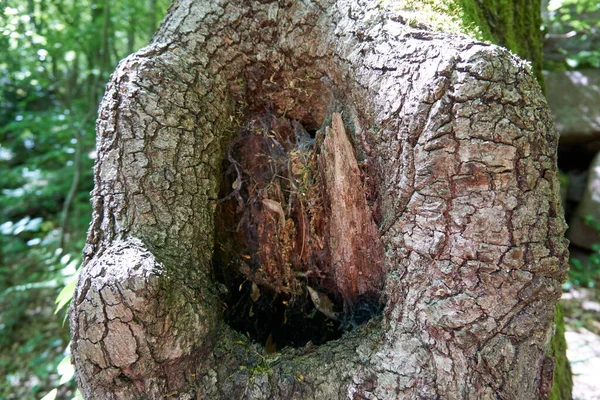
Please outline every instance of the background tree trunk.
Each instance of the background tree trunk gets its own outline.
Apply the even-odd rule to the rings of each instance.
[[[74,357],[80,389],[88,399],[127,398],[368,398],[529,399],[546,397],[552,386],[553,366],[550,350],[554,309],[566,271],[566,246],[556,167],[557,138],[548,108],[529,66],[504,49],[463,37],[412,28],[376,2],[322,0],[305,2],[219,1],[188,0],[175,2],[151,45],[121,62],[108,87],[100,109],[93,220],[89,233],[83,269],[70,312]],[[267,111],[275,117],[299,121],[309,132],[328,125],[341,113],[344,129],[367,178],[363,182],[371,220],[377,227],[381,261],[383,313],[336,340],[271,353],[225,324],[223,299],[232,289],[214,279],[215,211],[222,203],[221,182],[226,181],[228,151],[247,121]],[[353,285],[338,284],[331,296],[360,293],[358,276]],[[335,264],[326,269],[333,277],[350,276],[354,266]],[[340,248],[331,241],[324,248],[332,252]],[[313,153],[319,154],[318,136]]]

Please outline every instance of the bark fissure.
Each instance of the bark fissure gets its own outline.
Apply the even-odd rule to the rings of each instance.
[[[71,309],[74,358],[80,387],[86,398],[287,398],[495,398],[526,399],[545,396],[551,361],[545,357],[554,309],[565,272],[566,247],[555,172],[557,138],[547,106],[528,66],[503,49],[466,38],[408,28],[390,11],[365,1],[220,1],[182,0],[175,3],[150,46],[122,61],[107,88],[98,119],[98,158],[95,169],[94,210],[81,277]],[[330,316],[335,316],[378,285],[361,279],[358,266],[373,258],[384,260],[368,267],[386,299],[383,314],[334,341],[269,352],[226,325],[224,299],[233,289],[214,280],[213,249],[222,244],[215,212],[224,203],[219,189],[249,175],[227,170],[229,156],[244,167],[238,148],[228,156],[228,148],[246,121],[264,112],[289,122],[290,136],[295,122],[311,130],[344,129],[355,160],[366,163],[344,169],[358,188],[350,202],[361,207],[358,232],[376,245],[366,248],[337,231],[340,248],[326,236],[331,258],[356,261],[332,263],[331,292],[309,280],[311,289],[343,300]],[[319,237],[309,228],[317,213],[299,203],[297,187],[293,196],[272,190],[251,204],[243,198],[271,242],[256,241],[274,249],[275,259],[305,261]],[[290,261],[289,279],[280,271],[284,261],[269,266],[271,274],[259,275],[250,264],[245,291],[250,297],[256,283],[260,296],[294,290],[295,273],[308,271],[301,261]],[[318,169],[325,189],[335,191],[339,170],[332,169],[340,146]],[[306,161],[295,161],[316,149],[307,143],[302,152],[285,151],[290,170],[304,168]],[[322,196],[344,214],[360,212],[325,192]],[[330,209],[324,215],[340,227],[353,220]],[[307,288],[302,290],[304,304],[314,303]],[[229,200],[232,214],[239,204],[235,194]],[[317,147],[322,155],[329,151],[325,145]]]

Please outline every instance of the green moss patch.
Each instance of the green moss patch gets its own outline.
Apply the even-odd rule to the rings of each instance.
[[[384,0],[383,4],[400,14],[410,24],[417,27],[423,25],[435,30],[464,34],[479,40],[491,42],[505,47],[524,59],[532,63],[533,71],[541,85],[543,81],[542,70],[542,39],[540,5],[539,0],[418,0]]]

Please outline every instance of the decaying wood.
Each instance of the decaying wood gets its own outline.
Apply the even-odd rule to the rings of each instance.
[[[542,94],[528,66],[506,50],[463,37],[411,29],[378,2],[319,0],[304,1],[176,0],[151,45],[122,61],[107,88],[97,123],[98,147],[93,198],[94,214],[87,241],[81,275],[71,308],[72,350],[79,386],[86,399],[239,398],[367,398],[530,399],[546,395],[552,362],[548,358],[554,308],[566,270],[566,247],[556,168],[557,136]],[[266,354],[263,343],[273,352],[272,335],[255,344],[225,324],[226,299],[232,292],[222,268],[215,268],[214,253],[230,254],[227,265],[245,266],[250,281],[241,286],[251,295],[253,282],[260,291],[253,305],[283,295],[310,303],[308,291],[293,284],[299,279],[321,293],[332,286],[359,297],[379,284],[362,277],[382,270],[385,303],[383,314],[334,341]],[[310,131],[332,124],[331,137],[351,138],[323,144],[324,164],[305,156],[310,142],[294,148],[294,119]],[[292,198],[283,183],[272,185],[271,167],[289,172],[277,181],[325,182],[326,196],[297,185]],[[274,128],[291,142],[244,133],[248,126]],[[255,231],[219,230],[221,226],[240,225],[238,208],[247,210]],[[229,156],[232,141],[248,137],[244,153],[265,162],[244,161],[238,145]],[[372,240],[372,247],[355,243],[357,238]],[[368,264],[369,257],[381,257],[384,263]],[[332,267],[334,278],[318,275]],[[249,254],[239,244],[252,244]],[[249,176],[264,179],[259,186]],[[285,159],[285,166],[268,162]],[[321,246],[335,251],[317,253]]]
[[[228,151],[230,164],[221,188],[226,191],[233,190],[242,200],[223,194],[223,204],[217,208],[217,239],[219,246],[213,258],[216,274],[233,295],[229,297],[227,315],[230,320],[247,319],[249,314],[261,328],[255,330],[255,337],[262,342],[269,336],[275,340],[286,334],[277,327],[257,315],[262,306],[268,314],[285,314],[280,323],[287,324],[289,314],[311,314],[313,307],[329,318],[347,326],[366,319],[379,309],[384,279],[384,257],[382,243],[365,194],[367,189],[356,159],[355,151],[345,131],[340,113],[332,112],[332,126],[319,131],[313,140],[299,122],[269,115],[257,115],[243,128],[240,136],[233,139]],[[284,310],[256,300],[258,292],[272,296],[272,302],[285,304]],[[305,324],[319,323],[307,316]],[[250,297],[235,292],[250,291]],[[343,311],[343,318],[336,314]],[[245,323],[237,329],[244,329]]]
[[[332,128],[327,127],[319,161],[324,174],[324,184],[330,204],[329,247],[331,251],[331,265],[334,271],[336,284],[345,298],[347,307],[352,307],[358,296],[370,294],[375,296],[380,292],[384,275],[384,258],[380,235],[373,219],[370,207],[367,203],[365,192],[354,150],[346,134],[341,115],[334,112],[332,119]]]

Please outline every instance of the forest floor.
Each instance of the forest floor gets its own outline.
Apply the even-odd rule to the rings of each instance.
[[[565,311],[565,325],[566,331],[565,336],[567,343],[567,356],[570,361],[573,374],[573,400],[600,400],[600,289],[586,289],[573,287],[563,295],[562,300]]]

